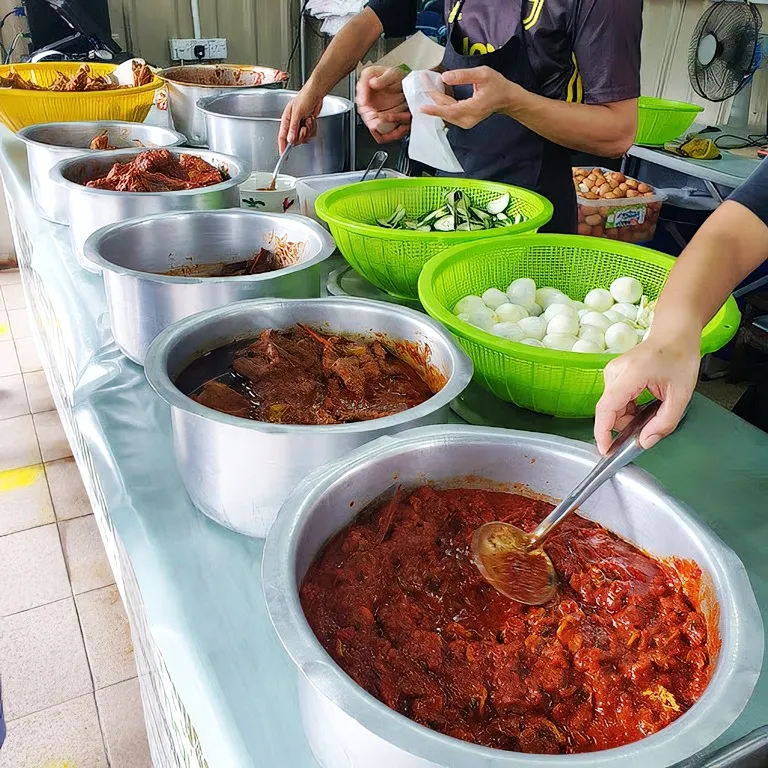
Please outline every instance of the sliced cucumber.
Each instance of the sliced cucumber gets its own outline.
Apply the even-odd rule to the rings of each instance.
[[[433,226],[436,231],[454,231],[456,227],[455,220],[453,215],[447,215],[439,219],[435,222]]]
[[[487,213],[494,215],[505,212],[510,203],[510,196],[508,193],[504,193],[499,197],[489,202],[486,207]]]

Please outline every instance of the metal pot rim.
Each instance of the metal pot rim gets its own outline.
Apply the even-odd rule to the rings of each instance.
[[[216,64],[192,64],[185,67],[180,65],[163,68],[155,74],[163,80],[170,82],[177,86],[185,86],[193,88],[205,88],[218,89],[222,88],[244,90],[263,88],[275,85],[276,86],[283,82],[287,82],[287,78],[282,81],[277,80],[257,85],[234,85],[191,83],[174,79],[169,73],[186,68],[193,67],[203,69],[221,69],[255,71],[265,71],[279,73],[283,71],[276,68],[258,65]]]
[[[104,196],[115,196],[128,198],[175,197],[198,195],[209,192],[218,191],[241,185],[251,174],[250,163],[233,156],[208,150],[204,148],[177,147],[163,147],[176,155],[187,154],[211,158],[214,162],[228,165],[230,169],[235,169],[236,173],[230,173],[230,179],[214,185],[186,190],[179,190],[160,192],[129,192],[90,188],[65,178],[64,171],[91,158],[95,155],[100,159],[116,162],[136,156],[148,150],[131,148],[93,153],[59,161],[52,168],[49,175],[53,182],[65,187],[84,190],[89,194]]]
[[[147,380],[156,393],[170,406],[208,420],[247,430],[271,434],[337,434],[379,431],[396,427],[426,416],[447,406],[468,386],[473,374],[473,366],[470,359],[442,326],[420,312],[391,304],[350,297],[332,297],[316,299],[281,299],[267,298],[248,300],[196,314],[173,324],[154,339],[146,353],[144,366]],[[195,331],[212,319],[249,312],[257,313],[260,308],[276,308],[310,303],[354,311],[355,307],[376,307],[383,313],[403,315],[430,327],[435,337],[440,339],[450,354],[453,371],[442,389],[420,405],[397,414],[367,421],[346,424],[316,425],[275,424],[234,417],[203,406],[182,393],[168,375],[168,359],[171,349],[183,337]]]
[[[677,720],[651,736],[621,747],[582,754],[550,756],[509,752],[455,739],[420,725],[386,706],[358,685],[330,657],[312,631],[301,608],[295,574],[298,540],[301,529],[326,491],[349,475],[374,461],[439,441],[444,451],[454,444],[479,441],[524,447],[555,447],[590,468],[600,458],[595,448],[587,443],[557,436],[497,428],[454,425],[410,429],[392,437],[382,437],[313,472],[300,483],[284,503],[268,535],[262,559],[262,582],[269,618],[283,646],[298,670],[320,694],[373,734],[404,751],[440,765],[475,764],[507,768],[568,766],[598,766],[607,768],[622,759],[633,758],[638,766],[648,748],[661,749],[692,730],[715,729],[718,736],[730,725],[749,700],[762,667],[763,643],[745,647],[743,638],[756,631],[763,639],[762,620],[745,568],[734,552],[659,484],[650,474],[632,465],[621,470],[614,481],[654,492],[681,521],[690,534],[700,536],[710,552],[716,552],[729,563],[731,574],[723,567],[711,575],[718,587],[717,596],[722,615],[733,615],[737,630],[731,630],[730,648],[722,648],[714,675],[700,699]],[[734,703],[724,719],[718,698],[732,677],[748,692],[732,718]],[[726,588],[733,585],[742,588],[732,591]]]
[[[164,275],[130,268],[115,264],[100,255],[100,247],[103,241],[116,232],[149,222],[174,218],[183,219],[201,215],[228,216],[245,216],[272,217],[276,215],[236,208],[205,211],[181,211],[147,215],[108,225],[97,230],[88,237],[83,247],[83,254],[86,259],[99,269],[123,276],[128,276],[152,282],[170,284],[182,284],[249,283],[265,281],[303,270],[320,263],[330,257],[335,249],[335,242],[329,233],[321,226],[312,220],[293,214],[276,214],[306,226],[319,238],[321,245],[319,253],[310,259],[288,267],[263,274],[207,278]]]
[[[218,99],[222,99],[241,94],[226,93],[199,98],[196,102],[196,108],[205,115],[217,118],[248,121],[281,122],[281,117],[269,117],[225,114],[220,112],[213,111],[212,107]],[[328,118],[342,116],[352,111],[353,107],[353,103],[349,100],[345,98],[333,95],[324,96],[323,102],[337,102],[345,108],[330,115],[320,116],[316,119],[321,120]],[[296,96],[298,92],[285,89],[281,93]]]
[[[174,130],[159,126],[149,126],[143,123],[136,123],[128,121],[117,121],[106,120],[102,121],[78,121],[72,122],[64,121],[34,124],[26,127],[17,132],[17,137],[27,145],[43,147],[53,150],[59,149],[77,151],[83,154],[102,154],[106,151],[118,151],[116,150],[92,150],[88,148],[82,148],[48,143],[30,137],[29,135],[42,128],[54,129],[60,127],[84,127],[89,126],[139,128],[149,128],[153,130],[164,132],[175,139],[172,144],[162,145],[156,148],[167,148],[178,147],[186,142],[186,137]],[[125,149],[134,149],[130,147]]]

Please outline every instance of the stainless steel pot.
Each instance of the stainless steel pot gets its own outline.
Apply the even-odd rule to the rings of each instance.
[[[92,234],[85,243],[85,258],[103,274],[113,335],[118,346],[132,361],[143,364],[148,345],[163,330],[175,322],[195,313],[258,297],[313,298],[321,294],[321,263],[334,252],[334,239],[319,225],[301,216],[267,214],[238,209],[213,211],[199,211],[153,215],[106,227]],[[158,273],[180,266],[206,262],[230,262],[249,258],[262,247],[269,248],[272,235],[305,244],[300,263],[275,272],[247,276],[212,278],[166,276]]]
[[[89,122],[66,122],[38,124],[24,128],[16,134],[26,145],[32,196],[38,211],[43,218],[61,224],[69,224],[66,198],[58,187],[52,183],[49,175],[53,166],[61,160],[92,154],[100,151],[87,148],[93,138],[106,131],[111,146],[122,148],[136,148],[138,142],[145,147],[164,147],[179,146],[185,142],[185,137],[175,131],[146,124],[116,121],[93,121]]]
[[[215,151],[224,152],[247,159],[251,164],[254,171],[272,171],[278,159],[278,135],[281,116],[284,108],[297,93],[293,91],[252,90],[247,92],[235,93],[198,100],[198,108],[205,118],[209,147]],[[348,163],[348,129],[352,106],[348,100],[333,96],[326,96],[317,123],[317,135],[313,140],[292,150],[284,162],[281,172],[297,177],[345,171]]]
[[[250,176],[250,167],[246,162],[230,156],[198,149],[170,148],[175,155],[190,154],[200,157],[212,164],[227,171],[231,179],[219,184],[197,189],[155,193],[123,192],[89,188],[82,182],[105,175],[116,162],[129,162],[144,150],[134,149],[94,153],[86,156],[60,161],[50,170],[51,178],[59,187],[60,193],[66,196],[72,243],[79,263],[86,269],[94,271],[94,264],[84,258],[84,243],[91,234],[102,227],[149,214],[194,210],[211,210],[240,207],[239,186]]]
[[[209,517],[228,527],[251,536],[265,537],[284,499],[310,471],[377,437],[411,427],[445,420],[450,402],[464,390],[472,377],[472,364],[444,328],[420,313],[392,305],[355,299],[278,300],[265,299],[246,302],[192,316],[167,329],[152,342],[145,360],[145,372],[150,385],[171,407],[175,452],[182,479],[193,502]],[[328,332],[368,335],[381,334],[398,341],[409,341],[421,348],[429,363],[447,377],[447,384],[429,400],[416,407],[392,416],[358,423],[319,426],[271,424],[233,417],[204,407],[183,394],[173,383],[189,364],[206,353],[235,341],[254,338],[266,328],[289,328],[298,321]]]
[[[408,488],[430,481],[439,485],[507,488],[520,483],[538,493],[557,498],[567,495],[599,459],[595,450],[586,444],[547,435],[495,429],[447,425],[413,430],[371,444],[310,475],[288,498],[269,534],[263,557],[263,585],[271,621],[298,670],[300,707],[305,731],[315,757],[325,768],[433,768],[449,766],[481,766],[488,768],[665,768],[696,753],[723,733],[745,707],[759,676],[763,653],[763,628],[760,613],[744,567],[732,551],[641,469],[628,466],[585,503],[581,513],[659,557],[678,556],[695,560],[703,571],[702,608],[719,626],[721,645],[713,678],[701,699],[675,722],[654,735],[624,747],[578,755],[553,756],[520,754],[477,746],[434,732],[394,712],[364,691],[340,669],[322,647],[305,620],[297,589],[321,546],[362,509],[397,482]]]
[[[184,135],[191,146],[205,146],[207,142],[204,116],[198,112],[196,104],[199,99],[252,88],[282,88],[289,75],[274,68],[244,65],[209,65],[188,65],[166,68],[158,73],[166,85],[168,109],[173,127]]]

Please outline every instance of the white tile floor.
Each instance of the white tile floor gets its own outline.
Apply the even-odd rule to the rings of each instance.
[[[18,272],[0,271],[0,586],[0,676],[8,734],[0,753],[1,768],[151,768],[129,626],[82,482],[64,434],[34,346]]]

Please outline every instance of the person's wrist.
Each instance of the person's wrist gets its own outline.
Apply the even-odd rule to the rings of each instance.
[[[503,107],[500,112],[514,119],[519,119],[528,107],[533,95],[516,83],[506,80],[504,90]]]

